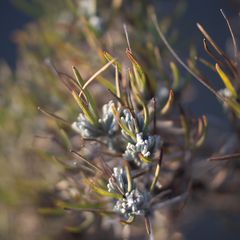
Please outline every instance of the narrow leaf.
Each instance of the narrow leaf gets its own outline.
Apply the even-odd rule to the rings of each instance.
[[[115,59],[114,58],[114,57],[107,52],[105,51],[104,50],[103,54],[107,61],[109,62]],[[122,67],[120,63],[118,61],[114,61],[116,62],[113,62],[113,65],[118,67],[119,72],[123,71],[122,70]]]
[[[38,110],[47,116],[57,121],[59,121],[63,123],[68,126],[71,126],[71,124],[65,120],[58,116],[52,113],[42,109],[41,107],[38,107]]]
[[[123,197],[122,195],[115,193],[109,192],[106,190],[102,188],[96,186],[92,186],[93,190],[97,193],[103,196],[112,198],[117,199],[122,199]]]
[[[151,163],[152,161],[149,157],[145,157],[143,154],[139,153],[139,156],[140,160],[147,164]]]
[[[172,73],[173,77],[173,81],[172,88],[174,89],[178,89],[180,82],[180,76],[179,71],[175,63],[173,61],[172,63],[171,61],[170,66]]]
[[[149,217],[146,216],[144,219],[145,221],[145,225],[147,233],[149,236],[151,233],[151,225]]]
[[[215,66],[218,73],[227,89],[231,92],[234,97],[237,98],[237,93],[235,89],[230,80],[223,70],[222,70],[218,64],[215,65]]]
[[[137,98],[140,104],[142,105],[144,114],[144,129],[146,130],[149,124],[149,111],[147,106],[144,101],[140,95],[136,95]]]
[[[160,175],[161,164],[163,155],[163,151],[161,148],[160,153],[160,155],[158,163],[156,167],[156,168],[153,181],[152,182],[150,189],[150,193],[151,192],[153,191],[155,187],[157,182]]]
[[[131,174],[130,167],[127,161],[124,161],[124,166],[127,178],[128,186],[128,193],[131,192],[132,188],[132,178]]]
[[[108,80],[101,76],[98,76],[96,79],[97,81],[103,85],[106,89],[110,89],[112,92],[116,93],[116,88],[113,83],[112,83]]]
[[[135,217],[136,216],[132,215],[126,220],[120,220],[120,222],[124,224],[128,224],[128,225],[133,223],[135,219]]]
[[[75,100],[81,109],[84,114],[84,115],[88,120],[91,124],[95,125],[97,123],[95,118],[93,117],[91,113],[88,109],[83,103],[81,99],[76,93],[77,92],[72,91],[72,94]]]
[[[99,75],[107,69],[110,65],[116,61],[117,60],[113,59],[111,61],[106,64],[93,75],[86,81],[83,87],[83,90],[87,88],[91,82],[95,80]],[[83,93],[80,93],[80,97],[81,95]]]
[[[196,147],[200,147],[204,142],[207,134],[207,131],[208,121],[206,116],[204,116],[198,120],[200,121],[199,123],[199,127],[198,131],[200,136],[196,143],[195,142]]]
[[[170,90],[168,99],[165,105],[161,110],[160,114],[163,115],[164,115],[169,112],[173,103],[174,99],[174,94],[173,90]]]

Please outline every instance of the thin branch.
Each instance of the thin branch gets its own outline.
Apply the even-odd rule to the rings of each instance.
[[[157,204],[152,208],[154,209],[159,209],[170,206],[171,205],[184,201],[187,197],[188,196],[188,192],[187,192],[183,194],[178,196],[162,202]]]
[[[91,163],[89,162],[91,161],[89,161],[82,156],[80,154],[73,150],[70,150],[70,152],[74,154],[77,158],[82,160],[84,162],[90,166],[94,169],[101,172],[102,174],[103,170],[102,169],[95,165]]]
[[[209,48],[207,43],[207,39],[205,38],[204,37],[203,42],[204,50],[206,51],[208,55],[212,57],[219,65],[224,66],[223,62],[219,59],[214,54]]]
[[[62,118],[52,113],[42,109],[42,108],[38,106],[38,110],[42,113],[51,118],[57,121],[59,121],[68,126],[71,127],[71,124],[69,122]]]
[[[80,97],[83,93],[83,90],[87,88],[90,83],[99,75],[103,72],[111,65],[113,65],[111,64],[117,60],[115,59],[113,59],[106,64],[94,74],[86,81],[79,95]]]
[[[207,159],[210,161],[220,161],[227,160],[240,159],[240,153],[236,153],[232,154],[228,154],[226,155],[214,156]]]
[[[157,123],[156,125],[157,121],[157,101],[155,96],[153,99],[153,110],[154,108],[153,115],[153,134],[155,135],[157,132]]]
[[[125,23],[123,26],[125,34],[128,47],[128,49],[131,53],[132,52],[131,48],[128,34],[127,29],[127,27]]]
[[[197,23],[197,26],[200,31],[213,47],[219,54],[219,55],[223,57],[226,63],[229,67],[236,78],[238,73],[236,68],[232,62],[227,56],[225,53],[216,43],[206,31],[201,24]]]
[[[216,71],[214,66],[208,61],[207,60],[200,57],[195,57],[195,60],[199,62],[204,65],[210,69],[215,72]]]
[[[228,26],[231,36],[233,44],[235,58],[237,59],[238,55],[238,48],[237,44],[236,39],[231,26],[229,21],[227,17],[222,9],[220,9],[220,11],[224,18]]]
[[[174,50],[169,43],[160,29],[158,23],[156,16],[157,15],[153,15],[152,19],[158,33],[160,37],[170,52],[183,68],[187,71],[201,83],[210,91],[219,99],[220,99],[225,102],[225,99],[220,95],[210,86],[199,76],[184,63],[179,56]]]

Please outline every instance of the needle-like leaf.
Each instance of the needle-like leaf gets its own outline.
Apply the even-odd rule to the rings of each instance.
[[[229,78],[226,73],[222,70],[218,64],[215,65],[215,66],[218,73],[227,89],[231,92],[234,97],[237,98],[237,93]]]

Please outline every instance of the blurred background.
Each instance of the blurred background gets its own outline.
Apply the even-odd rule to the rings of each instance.
[[[231,21],[234,30],[239,38],[240,20],[239,14],[240,8],[240,0],[205,0],[197,1],[189,0],[127,1],[121,0],[91,1],[73,1],[78,7],[72,5],[72,1],[56,0],[51,1],[31,0],[0,0],[0,135],[0,239],[8,240],[33,239],[83,239],[87,238],[98,239],[107,239],[101,236],[91,235],[84,232],[68,232],[64,228],[67,222],[75,223],[77,217],[66,216],[62,218],[63,212],[40,211],[43,207],[50,206],[54,197],[55,185],[63,174],[61,166],[50,160],[53,154],[64,156],[64,152],[59,147],[57,126],[38,111],[36,106],[42,106],[72,120],[76,109],[73,105],[72,101],[47,65],[49,59],[61,71],[69,73],[72,65],[79,66],[84,77],[88,77],[96,71],[102,64],[100,49],[109,49],[120,56],[126,45],[122,26],[124,22],[129,26],[130,40],[145,62],[148,56],[141,49],[147,46],[148,41],[159,41],[151,35],[154,31],[149,15],[150,9],[155,9],[163,30],[168,36],[174,48],[184,60],[190,56],[190,48],[193,47],[199,55],[206,56],[202,44],[202,38],[196,26],[197,22],[201,23],[213,37],[222,49],[229,50],[230,37],[226,24],[219,10],[223,9]],[[240,239],[240,207],[235,198],[223,192],[220,198],[210,192],[206,194],[196,194],[178,217],[174,221],[175,234],[174,239],[196,240],[201,239],[222,239],[235,240]],[[190,94],[186,93],[186,107],[195,115],[207,114],[213,119],[221,131],[227,136],[230,127],[220,104],[210,92],[193,80],[191,84]],[[208,75],[213,77],[216,88],[220,88],[221,84],[212,73]],[[163,54],[167,59],[171,58],[162,44]],[[96,89],[96,94],[101,94],[101,89]],[[188,75],[183,70],[183,76]]]

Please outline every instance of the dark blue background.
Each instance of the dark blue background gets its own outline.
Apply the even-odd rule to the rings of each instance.
[[[13,6],[11,2],[8,0],[0,0],[0,59],[4,59],[10,66],[15,67],[15,64],[17,53],[16,45],[11,41],[11,37],[13,32],[17,29],[22,28],[27,22],[31,20],[31,18]]]
[[[187,0],[187,10],[184,16],[179,23],[178,27],[180,34],[180,38],[184,39],[186,35],[191,38],[196,35],[198,31],[196,28],[196,22],[199,22],[206,26],[209,31],[213,36],[217,36],[217,40],[220,46],[224,47],[227,37],[229,36],[227,31],[220,26],[225,24],[223,19],[219,11],[222,7],[229,16],[238,16],[239,9],[230,4],[230,0]],[[13,67],[15,62],[16,56],[16,47],[11,40],[11,35],[15,30],[23,27],[27,22],[31,20],[31,17],[26,15],[15,7],[13,5],[10,0],[0,0],[0,59],[5,59]],[[195,41],[197,39],[192,39]]]

